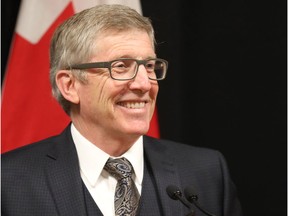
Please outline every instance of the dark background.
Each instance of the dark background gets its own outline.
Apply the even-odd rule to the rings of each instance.
[[[158,45],[158,56],[169,60],[169,69],[167,79],[159,83],[160,89],[158,100],[158,112],[161,137],[194,145],[208,147],[220,150],[226,157],[232,177],[238,189],[245,216],[286,216],[287,204],[287,108],[287,18],[287,2],[283,0],[263,1],[243,1],[238,0],[228,1],[203,0],[199,1],[183,0],[174,1],[160,0],[142,0],[142,6],[143,14],[151,18],[155,28]],[[1,58],[2,80],[5,72],[5,66],[19,6],[20,0],[2,2],[1,12],[2,18]]]

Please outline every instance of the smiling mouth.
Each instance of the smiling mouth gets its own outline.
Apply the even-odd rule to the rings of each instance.
[[[144,108],[146,103],[148,102],[120,102],[117,104],[126,108],[133,109],[137,109]]]

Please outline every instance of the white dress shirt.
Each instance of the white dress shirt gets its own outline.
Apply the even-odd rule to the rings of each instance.
[[[71,124],[71,129],[72,137],[76,147],[78,155],[80,166],[80,171],[81,177],[85,185],[96,203],[101,211],[105,216],[115,216],[114,203],[114,196],[117,180],[113,177],[106,171],[103,169],[105,164],[110,156],[88,140],[80,134],[73,124]],[[135,174],[133,178],[140,195],[141,193],[142,184],[144,168],[143,147],[143,137],[141,136],[127,152],[120,156],[128,159],[134,168]]]

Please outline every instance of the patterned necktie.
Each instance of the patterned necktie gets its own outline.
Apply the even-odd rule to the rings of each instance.
[[[104,169],[114,177],[117,179],[117,183],[114,200],[115,208],[115,216],[134,216],[136,215],[139,199],[139,194],[135,184],[132,179],[132,175],[134,171],[132,166],[129,161],[125,158],[121,158],[115,159],[109,158],[105,165]]]

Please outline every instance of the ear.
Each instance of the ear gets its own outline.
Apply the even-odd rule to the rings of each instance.
[[[79,102],[79,98],[77,88],[77,79],[75,79],[75,78],[69,70],[61,70],[59,71],[58,71],[55,79],[58,87],[63,97],[67,100],[75,104],[78,104]]]

